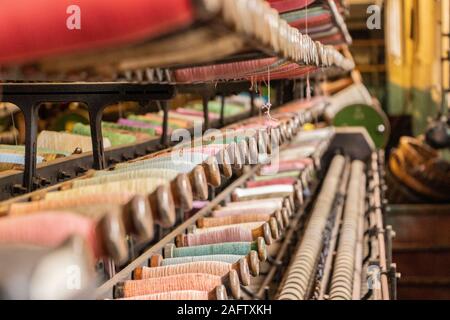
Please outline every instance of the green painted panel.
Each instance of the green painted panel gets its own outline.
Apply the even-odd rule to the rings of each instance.
[[[384,112],[368,105],[360,104],[348,106],[339,111],[334,117],[333,121],[333,125],[337,127],[365,127],[371,137],[377,148],[384,148],[388,143],[390,132],[390,127],[389,122]]]

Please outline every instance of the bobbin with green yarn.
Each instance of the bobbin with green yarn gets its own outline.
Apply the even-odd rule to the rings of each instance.
[[[257,251],[260,261],[265,261],[267,258],[267,253],[266,244],[263,238],[259,237],[256,241],[250,242],[233,242],[217,244],[194,246],[190,247],[186,247],[176,248],[174,244],[168,244],[164,247],[163,254],[165,258],[181,257],[192,256],[198,256],[222,254],[242,255],[246,255],[252,250]]]
[[[148,267],[153,267],[173,265],[193,262],[204,261],[216,261],[228,263],[233,264],[237,264],[241,258],[245,258],[247,262],[248,267],[252,276],[258,276],[260,268],[260,262],[256,251],[252,250],[249,254],[245,256],[237,255],[217,255],[195,256],[182,257],[172,258],[167,258],[165,259],[159,254],[152,255],[148,262]]]
[[[147,134],[151,136],[155,136],[157,134],[156,133],[155,129],[151,128],[146,128],[124,125],[112,122],[108,122],[104,121],[103,123],[102,121],[102,128],[109,129],[126,130],[126,131],[143,133]]]
[[[116,146],[135,143],[137,139],[136,138],[135,136],[126,134],[118,133],[108,130],[103,130],[103,135],[104,137],[109,139],[111,143],[112,146]],[[89,126],[80,123],[76,123],[72,129],[72,133],[81,135],[86,136],[91,136],[91,131]]]

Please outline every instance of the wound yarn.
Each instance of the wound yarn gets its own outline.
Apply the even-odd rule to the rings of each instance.
[[[84,195],[74,198],[65,199],[43,200],[19,203],[12,203],[8,212],[9,215],[20,215],[42,211],[63,210],[64,208],[73,207],[80,205],[96,205],[109,204],[124,205],[132,198],[133,194],[127,193],[109,193],[107,194]]]
[[[37,142],[37,147],[46,149],[57,150],[65,152],[71,154],[79,147],[83,152],[92,152],[92,141],[91,137],[85,136],[64,132],[47,131],[43,131],[38,135]],[[105,149],[111,147],[111,141],[107,138],[103,138],[103,144]]]
[[[102,174],[98,175],[96,174],[91,178],[81,179],[73,181],[73,188],[83,187],[85,186],[96,185],[127,180],[141,179],[146,178],[157,178],[162,179],[169,182],[176,178],[178,174],[175,170],[151,169],[139,169],[141,170],[127,171],[125,172],[107,171],[106,170],[107,174]]]
[[[135,296],[126,298],[114,299],[117,300],[160,300],[164,301],[171,300],[178,300],[182,301],[195,300],[199,301],[200,300],[207,300],[209,299],[207,291],[184,290],[182,291],[174,291],[152,294],[147,295]]]
[[[153,179],[148,178],[144,179],[136,179],[120,181],[108,183],[97,185],[88,186],[66,190],[57,192],[53,192],[47,193],[45,199],[49,200],[56,199],[65,199],[70,198],[77,197],[88,194],[120,193],[121,191],[125,190],[130,193],[134,194],[145,195],[152,193],[158,186],[163,185],[168,183],[164,179],[152,178]]]
[[[79,235],[83,237],[96,257],[100,257],[102,252],[97,238],[96,229],[96,224],[94,220],[66,211],[50,211],[48,212],[42,212],[30,215],[18,216],[9,216],[0,218],[0,245],[32,245],[53,248],[58,246],[63,243],[66,239],[73,235]]]
[[[216,261],[196,261],[198,262],[193,262],[182,264],[154,267],[142,267],[141,271],[141,275],[142,279],[152,278],[156,278],[165,277],[173,275],[195,273],[202,273],[214,275],[222,277],[230,272],[232,265],[228,263]]]
[[[230,242],[244,242],[253,240],[252,233],[250,230],[238,227],[233,227],[222,230],[213,231],[197,234],[191,234],[183,235],[183,242],[187,246],[195,246],[209,244],[214,244]]]
[[[182,264],[201,261],[216,261],[233,264],[239,261],[244,255],[221,254],[216,255],[193,256],[169,258],[162,259],[161,266],[166,266],[173,265]]]
[[[208,227],[198,228],[194,229],[192,233],[190,234],[201,234],[214,231],[221,231],[230,228],[240,228],[245,229],[251,231],[259,228],[267,221],[259,221],[253,222],[255,221],[252,222],[238,223],[227,225]]]
[[[254,188],[266,186],[277,185],[293,185],[299,180],[295,178],[277,178],[272,180],[256,181],[249,181],[246,183],[246,187],[250,188]]]
[[[221,243],[209,245],[204,245],[188,247],[181,247],[173,249],[173,257],[199,256],[216,255],[246,255],[252,250],[257,250],[257,246],[256,242],[229,242],[227,243]]]
[[[253,222],[264,222],[269,220],[272,214],[262,213],[255,213],[253,214],[238,214],[227,216],[219,217],[203,218],[202,223],[202,228],[208,228],[224,226],[238,224],[243,224]]]
[[[158,278],[152,278],[140,280],[128,280],[123,282],[123,289],[124,297],[129,297],[146,295],[166,292],[190,290],[210,292],[220,285],[222,285],[222,278],[216,275],[191,273],[192,274],[181,274]]]

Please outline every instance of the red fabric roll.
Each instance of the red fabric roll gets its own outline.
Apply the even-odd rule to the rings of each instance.
[[[97,240],[96,227],[95,221],[69,212],[58,212],[45,212],[21,216],[0,218],[0,245],[11,245],[15,244],[24,245],[32,245],[44,247],[57,247],[69,237],[73,235],[80,235],[85,239],[95,257],[102,257],[102,252]]]
[[[187,25],[193,21],[193,9],[190,0],[133,0],[121,1],[99,0],[41,0],[37,1],[23,0],[2,0],[0,4],[0,63],[24,62],[50,55],[109,47],[142,41]],[[81,30],[70,30],[66,25],[66,21],[74,11],[66,11],[70,5],[77,5],[80,9]]]
[[[296,183],[297,179],[293,178],[277,178],[279,179],[275,179],[267,181],[250,181],[246,183],[246,186],[249,188],[259,187],[273,185],[284,185],[284,184],[288,185],[292,185]]]

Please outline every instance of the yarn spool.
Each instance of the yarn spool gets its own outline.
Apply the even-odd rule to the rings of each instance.
[[[209,157],[208,155],[201,153],[195,153],[187,151],[181,150],[178,152],[173,152],[161,154],[149,159],[129,164],[118,165],[118,168],[138,166],[143,164],[158,163],[162,163],[166,164],[169,163],[186,162],[196,164],[201,164],[204,168],[206,176],[208,183],[214,187],[220,186],[221,182],[220,172],[216,157]]]
[[[276,218],[272,214],[266,215],[268,214],[262,215],[233,215],[228,217],[212,218],[200,218],[197,222],[197,227],[193,226],[190,231],[195,234],[204,233],[212,231],[217,231],[226,229],[232,227],[239,227],[247,229],[252,231],[261,227],[266,222],[268,223],[271,231],[271,237],[276,240],[279,238],[280,230],[283,227],[278,222]],[[205,227],[205,219],[207,219],[206,222],[207,225]],[[280,220],[281,218],[281,212],[280,214]]]
[[[274,185],[282,185],[280,184],[287,185],[292,185],[296,183],[298,179],[289,177],[287,178],[276,178],[272,180],[254,181],[250,181],[246,182],[245,186],[248,188],[254,188],[267,186]]]
[[[258,175],[254,177],[254,181],[260,182],[261,181],[270,181],[275,179],[290,178],[295,178],[297,179],[300,175],[300,171],[285,171],[287,172],[275,173],[277,174],[263,175]]]
[[[267,175],[285,172],[288,171],[298,171],[303,170],[307,167],[314,164],[313,163],[309,158],[306,159],[286,161],[278,160],[274,164],[266,165],[261,168],[260,173],[262,175]],[[280,153],[283,154],[283,152]],[[308,161],[305,160],[310,160]]]
[[[216,244],[195,246],[191,247],[184,247],[176,248],[174,244],[167,244],[164,248],[163,252],[164,258],[182,257],[191,256],[219,255],[223,254],[242,255],[247,255],[250,251],[255,250],[258,254],[260,261],[265,261],[267,258],[267,253],[266,244],[263,237],[259,237],[256,241],[250,242],[232,242]]]
[[[70,207],[76,207],[81,204],[86,206],[91,205],[111,204],[120,205],[125,205],[134,195],[127,193],[112,193],[110,194],[86,195],[74,198],[59,200],[40,200],[29,202],[19,202],[11,204],[8,210],[8,215],[20,215],[38,212],[41,211],[50,211],[61,210]]]
[[[243,214],[270,214],[279,210],[286,210],[281,214],[285,214],[290,218],[293,214],[294,208],[292,207],[291,202],[289,196],[284,198],[278,198],[266,199],[254,200],[238,202],[230,202],[224,207],[219,207],[211,213],[211,217],[220,217]]]
[[[288,196],[293,195],[294,191],[294,187],[289,185],[272,185],[267,187],[249,188],[243,189],[245,188],[236,188],[233,192],[231,196],[233,201],[253,200],[255,199],[274,198],[284,197]]]
[[[193,203],[193,197],[192,190],[188,176],[183,173],[178,174],[176,171],[172,170],[144,169],[123,172],[109,171],[101,171],[95,172],[91,178],[77,180],[73,182],[73,188],[91,185],[95,185],[126,180],[144,178],[160,178],[170,182],[170,186],[175,203],[175,208],[181,208],[187,211],[192,209]]]
[[[148,266],[152,268],[154,267],[175,265],[195,262],[204,261],[220,262],[225,263],[232,265],[232,268],[237,270],[242,267],[238,265],[242,257],[246,260],[250,271],[250,274],[255,277],[259,275],[260,266],[260,262],[256,251],[252,250],[246,255],[231,255],[231,254],[196,256],[192,256],[172,258],[168,258],[164,259],[161,254],[156,254],[151,257],[148,262]]]
[[[81,215],[85,217],[97,220],[102,218],[107,212],[118,215],[122,221],[127,235],[133,235],[143,242],[151,241],[154,236],[153,217],[147,198],[137,195],[131,198],[127,203],[123,205],[111,203],[71,206],[64,206],[64,203],[60,203],[52,204],[52,201],[47,201],[49,205],[47,207],[43,206],[39,206],[41,210],[62,210]],[[22,215],[35,214],[40,211],[30,211],[20,214]]]
[[[255,177],[258,181],[251,182],[251,181],[247,182],[247,189],[250,190],[252,189],[257,190],[266,190],[263,188],[269,188],[281,186],[285,186],[293,190],[292,194],[287,193],[289,192],[283,193],[288,195],[293,198],[293,202],[296,207],[300,206],[304,203],[303,190],[303,184],[305,184],[305,188],[308,188],[309,183],[307,182],[303,183],[297,179],[293,181],[291,177],[271,180],[264,177],[264,179],[258,179],[260,177]],[[283,190],[278,189],[277,192],[282,192]]]
[[[262,221],[263,222],[268,221],[272,214],[264,214],[258,213],[260,214],[240,214],[228,216],[220,217],[202,217],[197,220],[197,228],[208,228],[222,226],[237,224],[241,223],[254,222]]]
[[[173,300],[180,301],[193,300],[191,301],[212,300],[219,300],[223,301],[228,300],[228,297],[225,286],[221,285],[216,287],[213,291],[209,292],[205,291],[185,290],[179,291],[173,291],[154,294],[117,299],[115,300],[157,300],[168,301]]]
[[[37,147],[45,149],[57,150],[71,154],[77,149],[82,150],[82,152],[92,152],[92,140],[90,136],[83,136],[75,134],[64,132],[47,131],[43,131],[39,133],[37,140]],[[103,138],[103,144],[105,149],[112,147],[110,140],[107,138]]]
[[[219,285],[224,285],[230,289],[232,296],[236,299],[241,299],[240,286],[238,274],[235,270],[231,270],[225,280],[218,276],[207,274],[199,274],[195,273],[174,275],[160,278],[151,278],[140,280],[129,280],[120,282],[114,286],[113,293],[113,298],[122,298],[174,291],[189,290],[202,291],[206,291],[211,294]]]
[[[112,130],[102,129],[103,136],[109,139],[111,143],[111,146],[117,146],[136,143],[137,139],[134,135],[115,132]],[[89,125],[85,125],[81,123],[76,123],[72,129],[72,133],[80,135],[85,136],[91,137],[91,131]]]
[[[233,173],[239,176],[242,172],[244,161],[243,156],[241,153],[239,146],[234,142],[230,143],[224,147],[227,151],[230,159],[230,163],[232,168]],[[211,146],[218,146],[215,144]]]
[[[273,241],[270,227],[268,223],[264,223],[261,227],[251,230],[237,226],[233,226],[222,229],[196,234],[184,234],[178,235],[175,239],[177,247],[192,246],[197,246],[201,245],[222,243],[231,242],[243,242],[256,240],[259,237],[263,237],[267,245],[273,244]]]
[[[115,193],[120,193],[121,190],[126,190],[132,194],[142,194],[148,198],[151,210],[154,216],[154,220],[163,227],[167,228],[173,226],[176,220],[174,200],[170,189],[170,185],[166,183],[163,179],[133,179],[129,180],[119,181],[97,185],[75,188],[57,192],[50,192],[45,195],[45,200],[64,200],[72,198],[81,198],[87,195],[101,195],[108,192]]]
[[[189,178],[195,198],[201,200],[208,200],[208,185],[205,172],[201,165],[195,165],[191,163],[183,162],[172,162],[168,163],[160,162],[156,162],[154,163],[148,163],[132,166],[134,167],[116,167],[117,172],[131,171],[143,169],[153,169],[174,170],[181,173],[186,173]]]
[[[227,150],[220,145],[214,146],[206,146],[194,147],[188,150],[189,152],[202,153],[216,158],[220,172],[224,177],[228,178],[232,176],[231,161]]]
[[[223,299],[218,299],[217,296],[212,296],[211,300],[208,291],[205,291],[183,290],[185,291],[173,291],[161,293],[146,295],[125,298],[115,299],[118,300],[122,300],[135,301],[139,300],[143,301],[146,300],[151,301],[149,300],[158,301],[173,301],[171,300],[180,301],[188,301],[217,300],[225,300]],[[226,289],[222,286],[224,294],[226,300]],[[221,294],[219,297],[223,297]]]
[[[98,258],[105,257],[110,257],[119,264],[124,263],[128,258],[128,246],[126,242],[125,232],[122,220],[115,214],[107,213],[98,221],[77,215],[68,211],[64,212],[53,212],[43,212],[30,215],[5,217],[0,219],[0,244],[5,245],[17,244],[41,246],[44,247],[57,247],[72,235],[78,234],[84,238],[89,245],[94,256]]]
[[[220,276],[224,282],[232,269],[238,273],[241,283],[246,286],[250,285],[250,273],[248,264],[246,258],[241,258],[238,263],[234,265],[229,263],[214,261],[201,261],[167,266],[151,267],[139,267],[134,270],[132,274],[132,280],[139,280],[151,278],[159,278],[173,275],[195,273],[200,274],[202,273]]]

